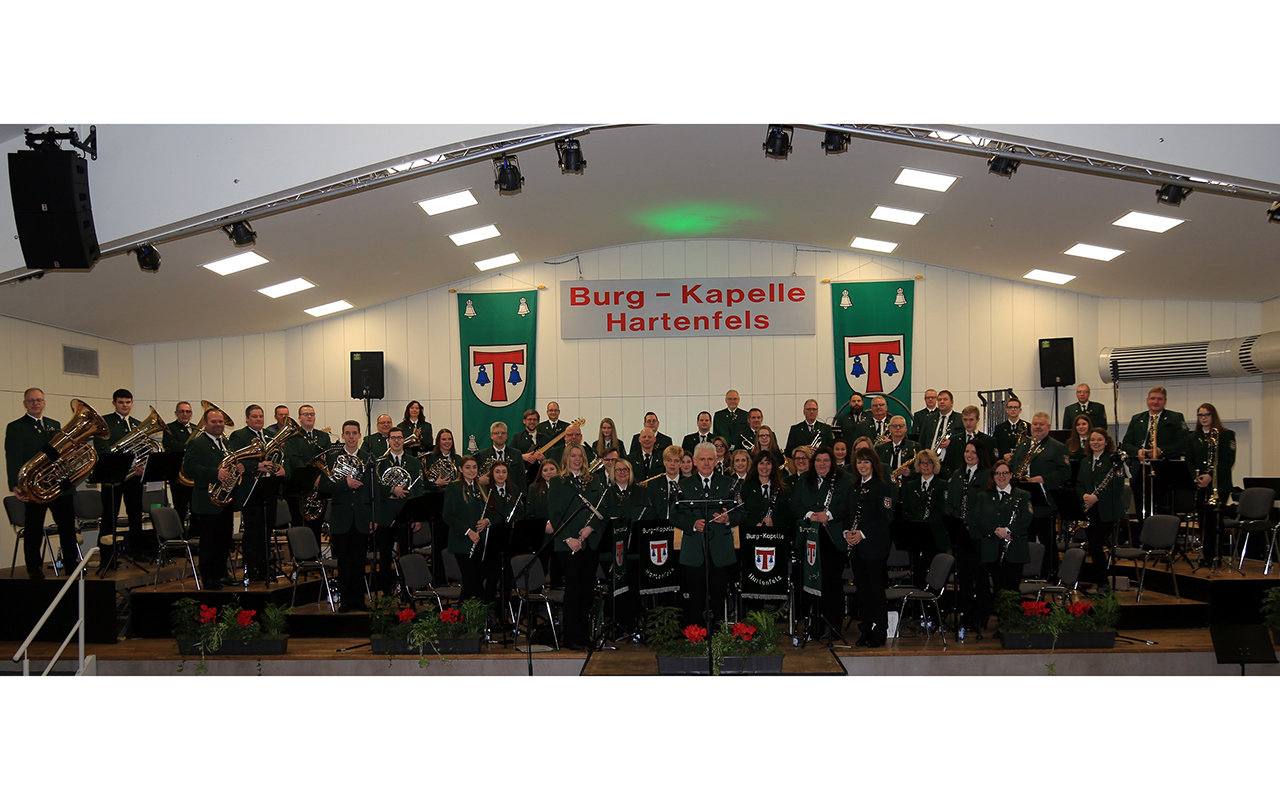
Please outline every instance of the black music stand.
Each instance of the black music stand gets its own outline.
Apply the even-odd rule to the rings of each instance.
[[[1246,664],[1277,664],[1275,651],[1267,627],[1263,625],[1210,625],[1210,631],[1217,663],[1222,664],[1240,664],[1241,676],[1245,675]]]
[[[131,454],[107,452],[99,455],[97,466],[93,474],[99,485],[109,485],[113,493],[119,490],[127,480],[138,477],[132,474],[134,458]],[[118,520],[114,527],[116,532],[109,555],[104,559],[100,558],[100,565],[96,573],[100,577],[119,568],[119,560],[125,560],[149,575],[149,569],[128,555],[128,524],[124,529],[126,534],[122,535]],[[104,496],[104,516],[108,513]]]

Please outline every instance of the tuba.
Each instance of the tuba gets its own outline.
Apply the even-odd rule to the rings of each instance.
[[[232,469],[240,461],[259,459],[264,455],[265,447],[259,439],[253,439],[248,446],[227,454],[219,464],[219,470],[228,470],[230,474],[226,481],[211,486],[209,493],[211,502],[220,507],[230,505],[243,474]]]
[[[202,415],[199,422],[187,440],[188,444],[196,439],[200,434],[204,432],[207,415],[210,411],[218,411],[223,414],[225,428],[232,428],[233,424],[226,413],[216,405],[206,400],[201,400],[202,408],[203,406]],[[189,488],[194,486],[194,482],[185,475],[180,468],[178,475],[178,483]]]
[[[94,469],[98,456],[90,438],[108,438],[109,432],[108,425],[92,407],[77,398],[70,403],[73,416],[50,440],[45,447],[20,468],[17,486],[36,503],[47,504],[78,483]]]
[[[163,446],[160,439],[165,430],[165,424],[152,405],[149,414],[139,425],[128,432],[109,449],[112,454],[127,454],[133,457],[132,469],[145,462],[152,453],[163,452]],[[135,473],[131,472],[124,480],[133,477]]]

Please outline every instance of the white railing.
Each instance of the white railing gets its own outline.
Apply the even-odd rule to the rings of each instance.
[[[74,636],[78,635],[78,666],[75,674],[78,676],[93,672],[97,666],[95,660],[91,655],[87,660],[85,653],[85,592],[84,583],[89,558],[100,551],[95,547],[83,555],[75,574],[69,575],[61,589],[12,658],[14,662],[22,661],[24,676],[30,676],[30,658],[28,649],[62,599],[69,591],[73,583],[78,581],[78,618],[41,675],[48,676]]]

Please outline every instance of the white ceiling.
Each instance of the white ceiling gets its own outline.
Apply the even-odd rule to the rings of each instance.
[[[302,309],[341,298],[363,308],[476,275],[473,261],[515,250],[525,264],[613,245],[670,238],[736,238],[780,241],[845,250],[855,235],[901,242],[893,257],[1017,280],[1032,267],[1079,275],[1065,289],[1103,296],[1257,301],[1280,295],[1280,225],[1267,224],[1264,202],[1195,192],[1178,208],[1156,204],[1154,186],[1024,164],[1010,181],[992,176],[982,158],[855,138],[846,154],[828,156],[820,150],[821,132],[797,129],[790,159],[775,162],[762,154],[765,125],[671,125],[602,128],[580,138],[588,166],[582,175],[561,175],[550,145],[519,154],[526,185],[518,196],[498,196],[487,160],[255,221],[259,252],[272,263],[224,278],[195,265],[235,253],[226,236],[217,230],[160,245],[164,265],[158,275],[142,274],[131,255],[103,259],[91,273],[59,274],[0,288],[0,313],[130,343],[176,340],[277,330],[313,321]],[[903,166],[961,176],[947,194],[894,186],[892,182]],[[1131,209],[1188,220],[1165,235],[1125,229],[1110,224]],[[414,201],[470,187],[481,202],[470,208],[428,218]],[[1130,251],[1109,263],[1064,256],[1061,252],[1079,241]],[[868,219],[878,203],[927,213],[915,227]],[[318,287],[277,301],[253,290],[300,276]],[[496,223],[502,237],[456,248],[445,234]],[[200,186],[183,186],[184,193],[199,193]]]

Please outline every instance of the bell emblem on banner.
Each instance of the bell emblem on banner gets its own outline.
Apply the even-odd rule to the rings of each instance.
[[[477,316],[472,299],[466,300],[465,308],[463,313],[466,318],[473,318]]]
[[[894,305],[898,307],[902,307],[906,305],[907,301],[905,297],[903,288],[898,288],[894,302]]]
[[[473,434],[468,436],[467,453],[474,454],[479,451],[475,435]]]
[[[884,368],[885,374],[891,376],[897,374],[899,370],[894,360],[894,356],[890,354],[886,356],[886,364]]]
[[[850,374],[856,377],[860,377],[865,374],[866,371],[861,362],[861,356],[854,356],[853,363]]]
[[[476,382],[479,386],[484,386],[490,384],[490,379],[486,371],[486,367],[483,365],[478,366],[479,372]]]
[[[843,290],[841,299],[839,305],[840,308],[845,309],[852,307],[852,303],[849,294],[849,290]]]
[[[531,313],[525,297],[521,297],[519,301],[518,309],[516,313],[522,317],[526,316]]]

